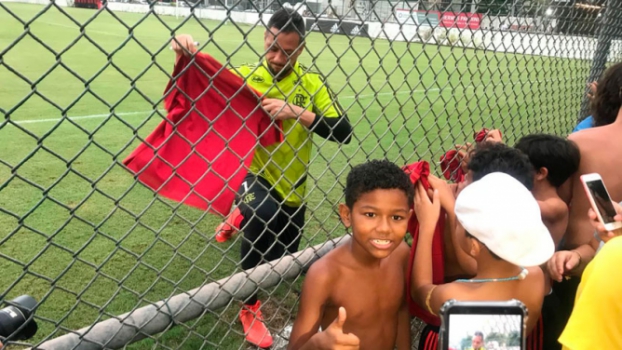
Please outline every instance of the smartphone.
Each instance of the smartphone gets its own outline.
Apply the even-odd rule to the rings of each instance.
[[[527,309],[523,303],[515,299],[506,301],[462,301],[450,300],[445,303],[440,310],[441,324],[439,335],[439,350],[480,349],[491,349],[504,348],[520,350],[526,350],[526,331]]]
[[[622,227],[622,222],[616,221],[614,219],[616,212],[609,194],[600,175],[596,173],[581,175],[581,180],[592,207],[597,214],[599,220],[609,232]]]

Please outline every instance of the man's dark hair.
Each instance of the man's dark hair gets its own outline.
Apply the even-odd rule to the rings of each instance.
[[[481,340],[484,341],[484,336],[482,332],[478,331],[474,333],[474,336],[479,336],[483,339]]]
[[[533,177],[535,173],[533,168],[527,156],[517,149],[513,148],[501,143],[493,142],[481,142],[470,155],[470,159],[467,167],[472,173],[472,180],[476,181],[491,173],[498,172],[504,173],[513,177],[524,185],[531,191],[533,188]]]
[[[591,109],[594,121],[594,126],[599,126],[608,125],[614,122],[616,119],[618,112],[622,105],[622,63],[618,63],[607,69],[599,81],[594,97],[591,102]]]
[[[414,187],[407,174],[397,165],[387,160],[372,160],[367,162],[353,167],[347,177],[345,191],[344,189],[346,205],[351,209],[354,204],[363,194],[368,193],[377,189],[397,189],[403,191],[407,197],[409,205],[414,202]]]
[[[305,33],[306,32],[305,23],[303,17],[298,13],[292,9],[281,8],[272,15],[267,25],[268,29],[274,28],[278,30],[283,33],[289,33],[298,32],[300,39],[300,43],[304,43]]]
[[[536,172],[545,167],[548,171],[547,179],[551,185],[557,188],[562,185],[578,170],[580,161],[580,151],[575,143],[564,138],[553,135],[545,134],[535,134],[522,137],[514,147],[527,155]]]

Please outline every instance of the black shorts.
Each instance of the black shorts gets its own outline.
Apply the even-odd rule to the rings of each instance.
[[[560,305],[558,296],[553,292],[544,297],[541,314],[536,325],[528,336],[527,335],[526,344],[527,350],[561,350],[561,346],[557,341],[565,324],[560,317],[559,310]]]
[[[419,341],[418,350],[438,350],[439,344],[439,333],[440,329],[438,326],[426,325],[421,332]]]
[[[244,218],[241,223],[241,229],[245,235],[242,244],[242,265],[245,270],[258,265],[263,262],[275,260],[288,253],[293,253],[297,251],[302,237],[306,207],[292,207],[282,204],[283,200],[267,180],[259,176],[249,173],[246,177],[238,192],[237,202],[241,213]]]

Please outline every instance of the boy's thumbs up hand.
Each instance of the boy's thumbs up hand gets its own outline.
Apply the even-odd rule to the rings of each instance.
[[[353,334],[345,334],[343,331],[343,327],[346,321],[346,309],[340,306],[338,316],[335,320],[326,330],[321,333],[322,337],[322,349],[331,350],[359,350],[360,341],[358,337]]]

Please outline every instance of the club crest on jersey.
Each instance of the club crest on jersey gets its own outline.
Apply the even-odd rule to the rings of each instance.
[[[307,98],[308,97],[302,94],[295,94],[293,98],[293,104],[299,107],[304,108],[305,108]]]

